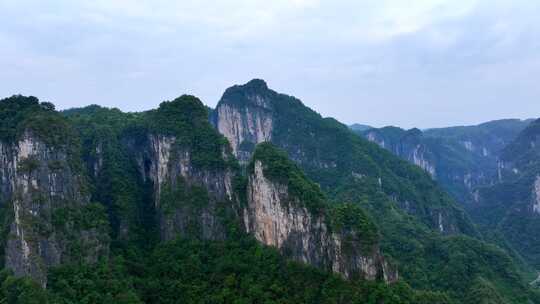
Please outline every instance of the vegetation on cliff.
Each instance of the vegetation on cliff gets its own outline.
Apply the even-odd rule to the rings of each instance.
[[[318,185],[308,179],[302,171],[296,164],[289,160],[286,153],[278,149],[269,143],[260,143],[256,148],[248,171],[253,174],[255,162],[259,161],[262,163],[264,176],[272,181],[286,185],[288,193],[294,198],[289,202],[303,204],[298,207],[305,207],[313,213],[318,215],[325,207],[325,202],[326,198]]]

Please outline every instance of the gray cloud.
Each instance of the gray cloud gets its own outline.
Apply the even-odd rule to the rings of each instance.
[[[275,90],[296,96],[321,113],[349,123],[358,122],[380,126],[389,124],[426,127],[474,123],[504,117],[540,117],[540,89],[536,83],[540,75],[540,20],[540,4],[535,1],[452,1],[448,0],[414,1],[343,1],[305,0],[247,1],[243,0],[199,1],[192,0],[178,1],[67,1],[8,0],[0,2],[0,96],[18,93],[32,95],[54,102],[61,108],[97,103],[132,111],[155,107],[161,100],[173,98],[184,93],[196,94],[208,105],[215,105],[224,89],[233,84],[245,82],[254,77],[264,78]]]

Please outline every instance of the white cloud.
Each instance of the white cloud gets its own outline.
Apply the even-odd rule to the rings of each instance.
[[[4,72],[0,77],[0,95],[22,92],[45,97],[58,103],[60,108],[94,102],[111,104],[127,98],[133,102],[116,104],[130,110],[149,109],[162,99],[189,92],[199,95],[210,104],[215,104],[226,86],[255,77],[265,78],[279,90],[298,95],[315,108],[344,120],[380,124],[395,122],[413,125],[414,116],[400,117],[400,112],[440,99],[441,104],[491,96],[511,96],[511,87],[519,88],[521,96],[537,97],[529,79],[540,78],[540,67],[537,59],[540,52],[540,2],[523,0],[508,1],[500,0],[252,0],[113,0],[2,0],[0,7],[0,63]],[[371,102],[381,104],[380,114],[374,105],[372,115],[357,113],[358,101],[368,108]],[[430,120],[422,115],[427,127],[441,122],[441,118]],[[389,107],[402,111],[387,111]]]

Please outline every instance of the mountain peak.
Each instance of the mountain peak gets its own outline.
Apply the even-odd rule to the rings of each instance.
[[[350,124],[349,128],[354,131],[362,132],[366,131],[370,129],[373,129],[373,127],[368,125],[356,123],[355,123],[351,125]]]
[[[235,85],[227,89],[226,90],[218,104],[218,108],[222,104],[228,104],[242,107],[246,106],[271,107],[268,103],[277,93],[269,89],[265,81],[261,79],[253,79],[242,85]]]
[[[267,83],[262,79],[255,78],[246,83],[247,84],[242,85],[242,87],[256,88],[259,89],[267,90],[268,88]]]

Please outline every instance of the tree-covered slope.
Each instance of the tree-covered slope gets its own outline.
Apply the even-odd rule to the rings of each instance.
[[[540,226],[540,120],[536,120],[520,133],[515,140],[502,151],[499,163],[499,179],[497,183],[478,189],[478,201],[471,210],[471,215],[487,229],[494,230],[503,235],[510,245],[516,250],[530,263],[536,268],[540,267],[540,243],[536,234]]]
[[[150,303],[224,303],[344,303],[434,304],[456,304],[443,293],[414,290],[404,282],[389,285],[378,282],[348,281],[338,276],[298,263],[287,260],[274,249],[262,246],[251,238],[240,238],[235,240],[219,241],[204,241],[193,239],[181,239],[159,245],[150,252],[135,256],[116,257],[107,262],[103,261],[96,265],[70,264],[54,269],[50,274],[48,289],[44,290],[27,278],[16,278],[5,272],[0,273],[0,299],[6,303],[26,304],[109,303],[129,304]]]
[[[535,231],[540,227],[536,204],[537,178],[540,174],[540,157],[539,146],[540,125],[539,121],[510,119],[490,122],[474,126],[433,129],[422,131],[415,129],[407,131],[394,127],[387,127],[358,133],[386,148],[395,154],[432,172],[432,176],[453,195],[466,203],[467,209],[486,236],[501,245],[518,260],[522,258],[536,268],[540,262],[538,252],[540,245],[536,239]]]

